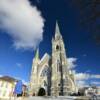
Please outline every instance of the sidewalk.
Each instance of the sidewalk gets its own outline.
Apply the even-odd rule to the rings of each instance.
[[[9,99],[0,99],[1,100],[89,100],[89,98],[84,96],[80,97],[66,96],[63,97],[61,96],[57,97],[22,97]]]

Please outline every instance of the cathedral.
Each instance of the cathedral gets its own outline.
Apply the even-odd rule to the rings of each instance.
[[[39,89],[43,88],[46,93],[46,95],[51,96],[65,96],[70,94],[74,92],[76,92],[76,87],[75,82],[74,75],[72,71],[69,67],[68,65],[66,53],[63,39],[61,34],[60,33],[59,28],[57,23],[56,22],[55,35],[52,39],[52,52],[51,56],[47,53],[45,53],[43,57],[40,60],[39,55],[39,50],[37,50],[34,58],[32,63],[32,67],[30,79],[29,89],[29,93],[32,95],[35,94],[33,95],[38,95]]]

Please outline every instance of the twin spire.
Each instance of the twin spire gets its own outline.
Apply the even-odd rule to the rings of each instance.
[[[56,22],[55,35],[55,39],[58,37],[62,37],[60,33],[59,26],[58,27],[58,22]],[[39,59],[39,47],[36,51],[35,55],[35,59]]]
[[[60,31],[59,28],[58,22],[56,22],[55,34],[55,38],[60,37],[61,37]]]
[[[35,59],[39,59],[39,47],[36,51],[35,55]]]

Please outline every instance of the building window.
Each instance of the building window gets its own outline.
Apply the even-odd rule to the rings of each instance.
[[[2,83],[0,80],[0,88]]]
[[[4,82],[2,80],[1,85],[2,88],[4,86]]]
[[[57,85],[60,86],[60,83]]]
[[[6,88],[8,88],[8,83],[6,83]]]
[[[61,67],[60,62],[61,61],[57,60],[57,72],[60,72],[61,71]]]
[[[65,79],[63,79],[63,84],[65,84]]]
[[[46,67],[42,70],[41,76],[43,77],[48,75],[49,69],[48,71],[48,66],[44,66]]]
[[[4,91],[3,96],[6,96],[6,91]]]
[[[45,80],[44,81],[44,86],[47,86],[47,84]]]
[[[61,92],[59,92],[59,96],[61,96]]]
[[[56,48],[57,52],[60,48],[59,45],[57,45]]]

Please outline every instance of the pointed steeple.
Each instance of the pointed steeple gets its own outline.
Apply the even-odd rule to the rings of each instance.
[[[39,59],[39,48],[36,50],[35,59]]]
[[[55,34],[55,38],[60,37],[61,37],[60,30],[59,29],[58,22],[56,22]]]

